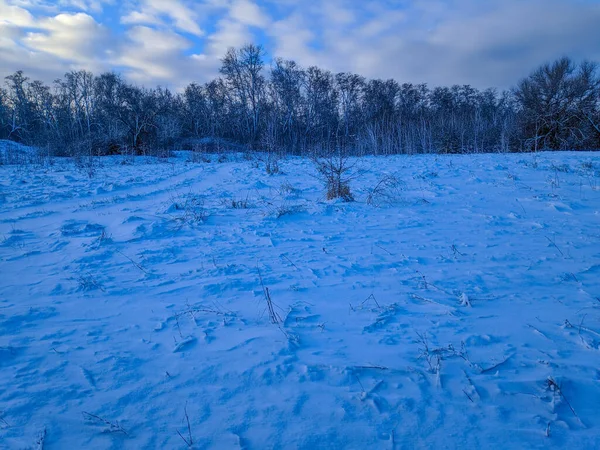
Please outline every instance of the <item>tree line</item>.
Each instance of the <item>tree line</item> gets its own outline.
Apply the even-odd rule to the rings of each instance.
[[[600,78],[593,62],[575,63],[567,57],[541,66],[511,89],[500,92],[494,89],[479,90],[468,85],[432,88],[424,84],[399,83],[394,80],[368,79],[353,73],[335,73],[316,67],[301,68],[295,61],[276,58],[266,65],[264,49],[252,44],[229,49],[221,62],[220,76],[204,84],[191,83],[181,93],[158,87],[150,89],[129,83],[117,73],[109,72],[96,76],[88,71],[70,71],[51,85],[31,80],[20,70],[6,77],[4,87],[0,87],[0,138],[46,148],[56,155],[139,153],[156,153],[176,149],[243,148],[300,155],[330,152],[341,149],[356,154],[387,154],[505,152],[548,150],[600,149]]]

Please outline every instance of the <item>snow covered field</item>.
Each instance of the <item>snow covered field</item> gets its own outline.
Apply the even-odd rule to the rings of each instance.
[[[355,169],[361,173],[351,184],[357,202],[328,201],[311,161],[290,158],[281,163],[282,174],[267,175],[263,164],[237,156],[225,161],[190,163],[184,153],[166,162],[140,159],[132,165],[121,165],[121,158],[103,158],[93,177],[66,160],[47,166],[0,166],[0,448],[90,449],[239,448],[368,449],[463,448],[600,448],[600,154],[591,153],[543,153],[536,155],[421,156],[359,159]],[[402,181],[368,205],[369,192],[386,173]]]

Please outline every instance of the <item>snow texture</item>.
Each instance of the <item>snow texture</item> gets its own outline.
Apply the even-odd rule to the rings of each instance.
[[[96,160],[93,172],[64,159],[51,164],[0,166],[0,448],[88,449],[245,448],[355,449],[472,448],[600,448],[600,156],[592,153],[544,153],[533,155],[408,156],[358,159],[351,188],[357,202],[326,201],[324,188],[311,161],[291,158],[279,162],[282,173],[267,176],[263,163],[236,155],[193,164],[182,152],[168,161],[110,158]],[[394,192],[371,192],[385,174],[395,177]]]

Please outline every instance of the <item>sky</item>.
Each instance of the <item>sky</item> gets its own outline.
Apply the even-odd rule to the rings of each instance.
[[[369,78],[393,78],[400,82],[426,83],[433,85],[470,84],[479,88],[509,88],[541,64],[567,55],[577,61],[588,59],[600,62],[600,0],[305,0],[0,0],[0,77],[22,69],[30,78],[50,82],[70,70],[86,69],[96,73],[112,70],[119,72],[131,82],[149,87],[159,85],[177,90],[192,82],[203,83],[217,76],[220,62],[227,48],[252,43],[263,45],[268,55],[294,60],[304,67],[315,65],[336,72],[354,72]]]

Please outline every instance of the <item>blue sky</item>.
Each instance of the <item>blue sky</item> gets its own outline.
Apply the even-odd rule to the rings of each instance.
[[[251,42],[262,44],[270,55],[293,59],[303,66],[316,65],[336,72],[351,71],[372,78],[393,78],[401,82],[426,82],[432,85],[471,84],[477,87],[509,87],[541,63],[566,55],[578,60],[589,59],[600,61],[600,0],[379,0],[369,1],[347,0],[60,0],[0,0],[0,75],[5,76],[21,68],[31,77],[49,82],[71,69],[87,69],[96,73],[114,69],[133,82],[146,86],[161,85],[179,89],[191,81],[204,82],[217,74],[221,58],[228,47]]]

